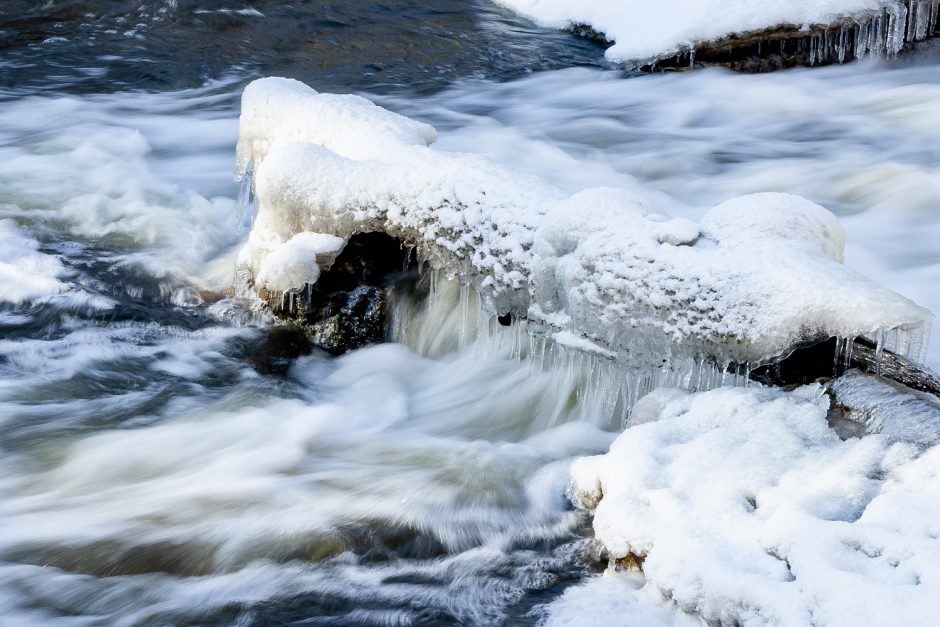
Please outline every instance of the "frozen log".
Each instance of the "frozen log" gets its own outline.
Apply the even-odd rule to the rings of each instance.
[[[901,333],[885,334],[878,333],[873,340],[865,337],[851,338],[829,338],[821,341],[804,343],[793,347],[786,353],[768,362],[751,369],[750,374],[752,379],[768,385],[785,386],[805,384],[820,380],[827,380],[837,377],[853,368],[894,382],[916,391],[925,392],[940,398],[940,378],[929,369],[900,354],[920,353],[923,348],[903,344],[911,336]]]
[[[381,233],[416,251],[416,256],[432,268],[474,287],[487,314],[526,323],[529,334],[568,339],[569,346],[594,346],[593,354],[638,369],[658,368],[682,360],[721,373],[733,362],[746,369],[788,352],[795,345],[828,337],[897,336],[900,354],[919,360],[933,314],[907,299],[877,285],[842,264],[844,234],[838,220],[825,209],[800,197],[783,194],[758,194],[730,200],[708,211],[699,223],[671,218],[642,192],[604,188],[569,194],[538,178],[510,171],[478,156],[437,151],[430,147],[436,136],[433,128],[383,109],[360,97],[320,94],[297,81],[270,78],[256,81],[247,87],[243,98],[238,153],[239,172],[253,171],[259,208],[249,239],[238,259],[239,275],[270,303],[283,303],[284,293],[269,293],[258,278],[297,294],[328,266],[306,273],[294,263],[285,263],[283,274],[270,259],[320,259],[317,249],[297,245],[298,234],[317,233],[347,240],[360,233]]]
[[[940,379],[933,373],[895,352],[892,347],[884,347],[887,342],[884,336],[880,336],[878,340],[873,342],[864,338],[858,338],[854,340],[850,358],[850,366],[871,374],[875,374],[915,390],[929,393],[940,398]]]
[[[868,56],[894,56],[906,47],[933,36],[936,31],[940,0],[793,0],[786,2],[771,0],[670,0],[659,2],[636,0],[598,2],[590,0],[498,0],[503,4],[546,26],[571,29],[609,46],[605,54],[613,62],[637,69],[689,67],[696,63],[713,63],[749,71],[761,71],[797,65],[812,65],[847,61]]]

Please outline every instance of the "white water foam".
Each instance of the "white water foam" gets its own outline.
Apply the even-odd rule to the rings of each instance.
[[[236,128],[229,111],[230,99],[222,84],[184,92],[89,97],[41,96],[7,99],[0,110],[0,157],[6,165],[0,173],[0,217],[11,218],[41,230],[52,239],[66,238],[120,252],[117,262],[165,280],[176,287],[187,284],[203,289],[223,289],[231,284],[231,260],[225,254],[244,232],[230,219],[234,206],[230,181],[220,175],[229,169]]]

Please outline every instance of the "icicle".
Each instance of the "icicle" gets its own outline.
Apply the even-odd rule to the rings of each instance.
[[[239,184],[237,198],[235,219],[238,226],[248,226],[247,222],[252,213],[251,208],[253,181],[253,161],[249,161],[245,167],[244,171],[237,180]]]
[[[885,346],[885,339],[886,335],[884,330],[878,330],[876,333],[876,344],[874,356],[875,373],[880,375]]]
[[[404,248],[404,253],[405,253],[402,270],[403,272],[407,272],[409,268],[412,255],[414,251],[414,246],[408,246]]]
[[[843,373],[851,368],[852,360],[854,349],[855,337],[850,337],[852,338],[847,338],[843,356]]]
[[[836,337],[836,345],[834,353],[833,369],[832,373],[834,377],[842,374],[842,365],[844,358],[846,338]]]
[[[868,48],[872,56],[877,58],[880,57],[884,47],[883,42],[884,31],[883,28],[883,18],[879,16],[875,18],[871,31],[871,37]]]
[[[902,47],[904,42],[904,29],[906,24],[907,10],[902,4],[898,6],[889,6],[886,11],[888,19],[887,22],[887,33],[885,43],[886,56],[890,57],[895,57]]]

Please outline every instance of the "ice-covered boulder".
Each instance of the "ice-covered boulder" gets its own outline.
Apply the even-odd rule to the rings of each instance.
[[[835,216],[816,204],[789,194],[759,194],[731,200],[709,211],[699,224],[670,218],[650,199],[635,191],[601,188],[571,195],[538,178],[508,170],[478,156],[437,151],[427,145],[435,138],[434,129],[373,105],[360,97],[321,94],[295,81],[268,78],[250,84],[244,97],[238,162],[244,170],[252,162],[259,210],[248,241],[238,258],[243,275],[255,277],[255,288],[302,289],[318,272],[304,272],[298,261],[316,259],[316,246],[294,245],[299,234],[319,232],[346,240],[356,233],[382,232],[413,248],[435,268],[469,283],[479,292],[486,313],[528,320],[530,332],[589,341],[598,354],[646,367],[680,355],[717,364],[756,362],[782,353],[798,342],[826,337],[874,336],[885,329],[895,329],[907,339],[904,352],[918,358],[933,314],[842,265],[844,234]]]
[[[497,0],[502,4],[547,26],[563,28],[586,25],[614,43],[606,52],[610,60],[640,66],[700,49],[704,51],[775,42],[781,54],[785,52],[780,44],[792,40],[801,46],[799,52],[810,63],[836,59],[859,58],[867,54],[896,54],[905,42],[924,39],[932,34],[937,22],[939,0],[729,0],[573,0]],[[765,44],[765,53],[774,53],[773,47]],[[803,44],[799,40],[801,36],[808,38]]]

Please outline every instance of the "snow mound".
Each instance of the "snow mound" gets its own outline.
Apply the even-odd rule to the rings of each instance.
[[[658,2],[641,0],[496,0],[501,4],[531,18],[542,25],[561,28],[582,24],[589,25],[615,43],[606,52],[608,59],[642,65],[692,49],[703,43],[724,39],[729,36],[758,32],[779,27],[799,28],[807,31],[813,26],[825,26],[849,22],[864,26],[876,18],[883,19],[888,35],[880,44],[889,52],[896,52],[904,40],[907,9],[902,0],[788,0],[784,2],[773,0],[665,0]],[[928,20],[936,21],[936,3],[931,0],[913,0],[919,6],[915,12],[924,24],[908,25],[912,35],[926,36]]]
[[[279,248],[302,232],[323,233],[346,239],[358,232],[385,232],[412,247],[433,266],[476,288],[486,312],[527,320],[530,331],[549,336],[565,330],[597,346],[591,351],[644,367],[678,355],[718,364],[754,362],[780,354],[797,342],[829,336],[853,337],[895,327],[911,333],[925,329],[933,314],[841,265],[844,235],[838,221],[825,209],[804,199],[786,194],[757,194],[732,200],[709,211],[699,225],[683,220],[670,220],[651,198],[635,191],[601,188],[570,195],[540,179],[508,170],[478,156],[436,151],[425,144],[435,136],[432,128],[381,109],[360,98],[319,94],[295,81],[267,78],[248,85],[243,103],[239,161],[253,164],[259,209],[248,242],[239,257],[240,274],[255,277],[255,288],[300,289],[314,277],[301,268],[313,253],[300,244]],[[908,342],[916,358],[925,342]]]
[[[615,558],[642,555],[646,585],[663,593],[679,607],[717,624],[848,625],[934,625],[940,601],[940,446],[923,449],[876,435],[842,441],[827,424],[828,399],[818,384],[791,391],[726,388],[703,393],[663,395],[658,419],[633,426],[618,437],[606,455],[577,459],[572,465],[569,492],[576,503],[595,507],[595,534]]]

